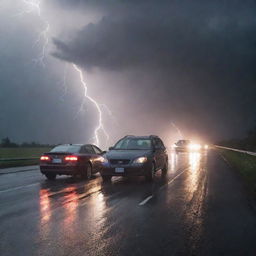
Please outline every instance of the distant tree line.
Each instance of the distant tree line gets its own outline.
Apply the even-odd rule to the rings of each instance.
[[[20,144],[16,143],[12,141],[11,140],[9,137],[6,137],[1,140],[0,147],[6,148],[10,148],[25,147],[23,148],[30,147],[52,147],[55,145],[46,144],[42,144],[35,142],[31,141],[33,142],[24,142]]]
[[[256,152],[256,125],[254,128],[249,131],[245,137],[241,139],[237,139],[225,140],[218,143],[218,145],[235,148],[243,150],[254,151]]]

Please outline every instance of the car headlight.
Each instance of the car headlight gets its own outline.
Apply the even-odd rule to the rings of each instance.
[[[188,146],[190,150],[200,150],[201,149],[201,145],[199,144],[191,144]]]
[[[140,164],[145,163],[147,161],[147,157],[140,157],[136,158],[133,162],[133,163]]]
[[[102,163],[108,163],[108,159],[104,157],[101,156],[97,158],[98,161]]]
[[[209,147],[210,146],[206,145],[205,144],[204,149],[208,149]]]

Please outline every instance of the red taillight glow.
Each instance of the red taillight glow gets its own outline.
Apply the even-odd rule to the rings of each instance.
[[[65,157],[65,161],[78,161],[78,157],[76,156],[74,156],[70,155],[72,156],[67,156]]]
[[[42,161],[49,161],[51,159],[47,156],[41,156],[40,159]]]

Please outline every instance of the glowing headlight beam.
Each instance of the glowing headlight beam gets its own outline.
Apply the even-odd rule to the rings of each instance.
[[[140,157],[136,158],[133,162],[133,163],[138,164],[142,164],[146,162],[147,161],[147,157]]]
[[[191,143],[193,144],[189,144],[188,148],[191,150],[197,150],[195,151],[200,150],[201,150],[202,146],[199,144],[195,144]]]

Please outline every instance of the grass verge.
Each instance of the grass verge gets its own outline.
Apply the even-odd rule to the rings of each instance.
[[[39,163],[39,159],[39,158],[42,153],[47,152],[51,149],[50,148],[44,147],[40,147],[38,148],[0,148],[0,168],[5,168],[10,167],[21,166],[34,165]],[[1,159],[8,159],[10,158],[38,158],[38,159],[30,160],[19,160],[1,161]]]
[[[241,153],[229,150],[221,149],[219,149],[220,152],[224,157],[241,175],[244,180],[248,186],[249,189],[253,194],[256,199],[256,156],[249,155],[244,153]]]

